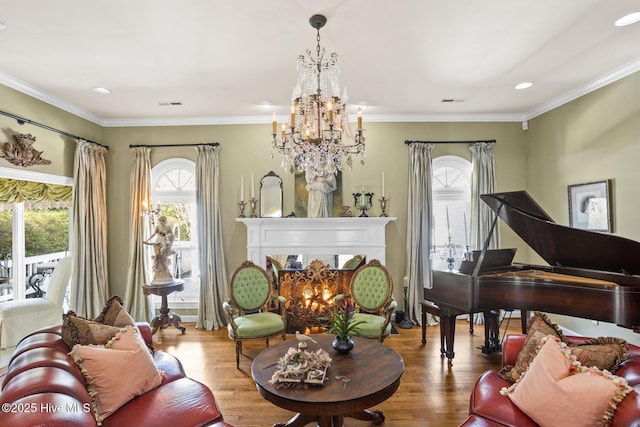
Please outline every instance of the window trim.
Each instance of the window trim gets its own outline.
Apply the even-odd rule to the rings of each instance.
[[[164,160],[155,165],[151,170],[152,182],[151,190],[154,203],[163,203],[167,200],[170,200],[172,204],[176,202],[187,203],[195,203],[196,199],[196,190],[194,189],[193,193],[189,192],[173,191],[167,191],[159,192],[155,190],[159,181],[166,173],[176,169],[183,169],[191,171],[194,177],[194,188],[195,186],[195,162],[188,159],[176,157]]]

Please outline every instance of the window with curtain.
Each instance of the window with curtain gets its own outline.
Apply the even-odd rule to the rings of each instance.
[[[34,280],[34,274],[41,272],[49,273],[56,260],[66,256],[69,248],[69,216],[72,192],[72,186],[58,184],[58,182],[67,182],[65,178],[48,176],[34,173],[33,178],[39,181],[28,181],[32,174],[22,172],[19,179],[0,177],[0,301],[37,296],[38,289],[30,284],[30,279]],[[44,283],[37,282],[38,286],[46,292],[46,274]]]
[[[433,159],[433,180],[432,184],[434,243],[432,250],[433,262],[433,270],[449,270],[449,258],[453,258],[453,270],[458,269],[466,246],[470,244],[469,239],[471,212],[471,163],[465,159],[457,156],[444,155]]]
[[[185,280],[184,288],[182,292],[174,294],[176,300],[171,303],[172,308],[191,309],[197,309],[200,290],[200,275],[198,259],[198,245],[196,227],[196,210],[195,163],[189,160],[180,158],[172,158],[161,162],[152,168],[152,198],[155,208],[159,208],[162,215],[166,216],[168,225],[172,227],[175,238],[173,246],[175,253],[171,260],[171,266],[174,277]],[[154,297],[154,303],[159,307],[161,301],[160,297]]]

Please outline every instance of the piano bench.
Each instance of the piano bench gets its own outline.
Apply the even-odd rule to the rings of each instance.
[[[421,303],[421,315],[422,337],[422,344],[426,344],[426,335],[427,317],[427,313],[440,318],[440,308],[434,303],[429,301],[423,300]],[[444,331],[441,322],[439,326],[440,330],[440,336],[441,346],[440,350],[441,354],[445,354],[445,338]]]

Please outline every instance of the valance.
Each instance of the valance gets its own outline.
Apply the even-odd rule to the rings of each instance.
[[[68,186],[10,179],[6,178],[0,178],[0,203],[17,203],[24,202],[31,203],[47,201],[52,202],[64,202],[71,201],[72,195],[72,187]]]

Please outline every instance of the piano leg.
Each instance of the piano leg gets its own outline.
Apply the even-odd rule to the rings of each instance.
[[[455,355],[454,350],[454,346],[455,328],[456,318],[457,314],[446,315],[442,314],[440,318],[441,326],[443,329],[444,338],[445,342],[445,349],[444,354],[448,360],[448,364],[452,364],[452,361]]]
[[[502,351],[499,336],[499,318],[500,310],[491,310],[489,311],[484,311],[485,344],[482,347],[482,354],[494,354]]]

